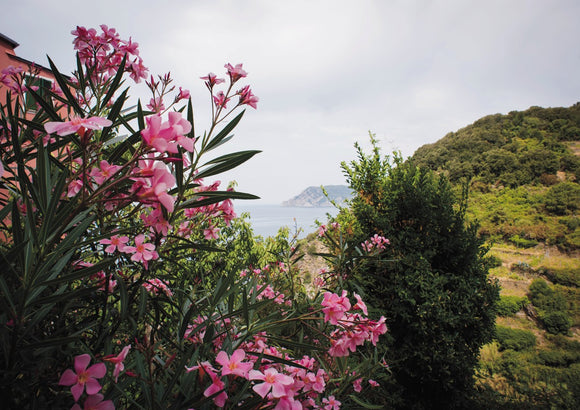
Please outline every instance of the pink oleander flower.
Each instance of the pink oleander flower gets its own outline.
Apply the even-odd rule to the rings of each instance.
[[[155,295],[158,295],[161,291],[168,297],[174,296],[171,290],[164,281],[156,278],[145,281],[142,285],[146,290]]]
[[[225,387],[224,383],[217,375],[217,371],[213,368],[209,362],[204,362],[196,366],[186,367],[187,372],[197,370],[201,380],[202,377],[207,374],[213,382],[203,393],[205,397],[210,397],[219,392],[222,392],[213,398],[214,404],[219,407],[224,407],[228,397],[226,392],[224,391]]]
[[[109,164],[106,160],[101,160],[99,166],[92,169],[90,174],[98,185],[100,185],[110,178],[118,171],[123,167]]]
[[[147,103],[147,108],[152,111],[158,113],[165,110],[165,107],[163,102],[161,98],[157,97],[158,98],[151,98],[151,99],[148,105]]]
[[[232,84],[239,80],[239,79],[247,76],[247,72],[242,69],[242,64],[236,64],[235,67],[228,63],[225,66],[228,75]]]
[[[189,152],[193,151],[194,138],[185,137],[192,129],[191,124],[185,119],[181,118],[181,112],[170,112],[168,115],[168,122],[163,122],[160,114],[153,115],[146,118],[146,128],[141,131],[141,135],[146,145],[153,148],[160,153],[170,152],[171,153],[178,153],[178,145],[180,145]]]
[[[111,121],[105,118],[99,117],[95,117],[83,118],[73,115],[69,121],[59,122],[48,122],[44,124],[45,131],[49,134],[56,133],[60,136],[72,135],[81,129],[89,129],[98,130],[112,125]]]
[[[107,287],[107,275],[102,271],[100,271],[90,276],[90,279],[95,280],[97,285],[99,286],[98,290],[102,291],[106,290],[109,294],[113,292],[117,285],[117,281],[109,277],[108,283]]]
[[[219,228],[212,226],[208,227],[210,228],[204,229],[204,236],[206,240],[218,239],[219,237]]]
[[[172,212],[174,209],[175,198],[167,192],[176,184],[175,177],[171,174],[163,163],[156,161],[139,161],[139,167],[133,172],[135,183],[132,188],[141,202],[151,204],[159,203],[166,208],[168,212]]]
[[[75,196],[82,190],[83,186],[83,182],[80,180],[74,180],[69,183],[67,190],[67,197],[71,198]]]
[[[368,315],[368,310],[366,305],[362,300],[360,296],[356,293],[354,293],[354,296],[357,301],[355,305],[353,307],[354,310],[358,309],[362,310],[365,315]]]
[[[368,383],[373,387],[379,387],[380,385],[379,383],[374,380],[370,379],[369,378]]]
[[[84,402],[82,409],[79,404],[75,404],[70,410],[114,410],[115,406],[111,400],[104,400],[104,396],[101,394],[95,394],[87,397]]]
[[[221,372],[222,376],[233,374],[245,378],[247,378],[249,371],[253,368],[253,364],[249,362],[242,362],[245,358],[245,352],[241,349],[237,349],[232,353],[231,358],[225,351],[220,351],[216,357],[216,362],[223,366]]]
[[[210,90],[214,87],[212,86],[222,83],[226,82],[225,81],[224,79],[219,79],[214,73],[210,73],[205,77],[200,77],[201,79],[206,81],[205,82],[206,85]]]
[[[253,390],[263,398],[271,391],[274,398],[278,398],[283,397],[286,393],[285,386],[292,384],[295,380],[293,378],[287,375],[279,373],[275,368],[268,368],[263,373],[258,370],[251,370],[248,375],[250,380],[262,380],[263,382],[253,386]]]
[[[379,336],[387,332],[386,319],[384,316],[381,316],[378,322],[370,321],[369,330],[370,333],[369,338],[372,344],[376,346]]]
[[[130,344],[123,348],[121,352],[116,356],[111,355],[103,358],[103,360],[107,361],[111,363],[114,363],[114,367],[113,376],[115,379],[115,383],[117,383],[119,374],[124,370],[124,361],[128,353],[131,348]]]
[[[323,405],[324,405],[323,409],[326,410],[340,410],[341,402],[336,399],[335,398],[335,397],[331,395],[327,398],[323,398]]]
[[[103,239],[98,242],[102,244],[109,245],[105,248],[105,252],[110,253],[114,253],[116,249],[120,252],[123,252],[129,240],[128,236],[122,236],[114,235],[109,239]]]
[[[357,378],[359,379],[354,380],[353,384],[353,388],[355,392],[360,393],[362,390],[362,378]]]
[[[230,98],[226,98],[226,95],[222,92],[224,91],[220,91],[214,96],[213,97],[214,103],[217,107],[221,107],[225,109],[227,108],[227,104],[230,100]]]
[[[251,90],[249,86],[244,86],[238,93],[240,97],[239,100],[239,104],[242,105],[248,105],[255,109],[257,109],[257,103],[260,99],[254,95]]]
[[[324,308],[323,307],[322,311],[325,315],[325,322],[329,322],[334,325],[337,325],[339,320],[342,320],[346,313],[350,310],[351,306],[350,302],[347,297],[347,291],[343,290],[341,296],[330,292],[325,292],[323,300],[321,304]]]
[[[125,246],[122,252],[133,254],[130,259],[136,262],[147,262],[158,258],[158,254],[155,250],[155,245],[151,243],[144,243],[145,237],[143,234],[139,234],[134,238],[135,246]]]
[[[190,97],[190,93],[189,90],[185,89],[182,89],[182,87],[179,87],[179,92],[175,99],[178,101],[184,99],[186,99]]]
[[[106,373],[106,367],[104,363],[97,363],[86,369],[91,359],[90,355],[86,354],[81,354],[83,355],[76,356],[74,362],[74,371],[70,369],[65,370],[60,379],[59,385],[71,386],[71,392],[76,402],[85,390],[85,388],[88,395],[93,395],[98,393],[102,389],[97,379],[104,377]]]

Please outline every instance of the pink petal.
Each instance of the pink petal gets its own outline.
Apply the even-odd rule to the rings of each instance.
[[[78,379],[77,376],[71,369],[67,369],[62,375],[59,382],[59,385],[70,386],[76,383]]]
[[[215,361],[219,364],[223,366],[227,366],[229,363],[228,356],[226,352],[222,351],[220,351],[216,357]]]
[[[106,372],[106,367],[104,363],[97,363],[90,367],[87,372],[93,377],[96,378],[101,378],[105,376]]]
[[[107,400],[98,404],[96,408],[98,410],[115,410],[115,407],[112,401],[111,400]]]
[[[86,398],[84,405],[86,407],[93,407],[103,401],[104,397],[102,394],[95,394]]]
[[[270,390],[271,385],[267,383],[260,383],[260,384],[253,386],[253,390],[257,393],[264,399]]]
[[[234,351],[231,357],[232,361],[238,362],[243,360],[245,357],[245,351],[241,349],[238,349]]]
[[[86,370],[87,367],[90,362],[91,358],[90,355],[86,354],[82,354],[75,357],[75,361],[74,366],[76,373],[78,374]]]
[[[62,122],[48,122],[44,124],[45,131],[49,134],[51,134],[57,131],[61,126]]]
[[[272,386],[272,393],[273,397],[278,398],[282,397],[286,394],[285,386],[279,383],[274,383]]]
[[[89,378],[86,383],[86,388],[87,394],[92,395],[93,395],[97,393],[101,390],[101,387],[97,380],[93,378]]]
[[[257,370],[251,370],[248,375],[249,380],[265,380],[265,377],[263,373]]]
[[[78,384],[76,384],[71,387],[71,392],[75,401],[78,401],[84,390],[84,385]]]

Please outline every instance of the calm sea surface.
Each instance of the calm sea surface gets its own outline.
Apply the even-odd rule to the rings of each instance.
[[[337,209],[333,207],[317,208],[293,207],[284,207],[280,205],[262,204],[251,203],[253,201],[234,201],[234,208],[237,214],[240,215],[245,212],[250,213],[250,221],[253,228],[254,234],[265,237],[270,236],[275,236],[279,228],[286,226],[290,228],[290,234],[294,232],[296,227],[301,228],[303,232],[299,235],[300,239],[317,229],[315,219],[324,223],[327,219],[326,214],[328,213],[334,216],[337,214]]]

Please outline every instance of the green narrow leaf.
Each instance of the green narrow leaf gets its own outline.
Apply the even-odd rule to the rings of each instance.
[[[352,394],[348,396],[356,403],[366,409],[377,409],[379,410],[385,408],[381,405],[376,405],[369,403],[366,402],[356,396]]]
[[[174,163],[175,171],[175,175],[177,188],[180,195],[180,197],[183,193],[184,179],[184,174],[183,159],[182,161],[183,156],[183,152],[181,148],[179,148],[178,153],[171,157],[177,158]]]
[[[246,326],[249,326],[250,324],[249,312],[248,305],[247,290],[245,287],[242,292],[242,312],[243,316]]]
[[[144,129],[145,127],[145,121],[143,112],[140,100],[138,100],[137,112],[138,124],[140,130]]]
[[[187,120],[189,121],[192,127],[191,131],[187,136],[190,138],[194,138],[196,137],[195,133],[194,120],[193,109],[191,97],[188,100]]]
[[[242,164],[261,151],[255,150],[249,151],[242,151],[230,154],[225,155],[210,161],[203,166],[214,164],[216,164],[212,166],[207,168],[199,173],[195,178],[201,179],[218,174],[219,174],[234,168]]]
[[[120,319],[122,323],[127,317],[129,304],[129,297],[126,284],[124,279],[117,277],[117,284],[119,291],[120,315]]]
[[[84,112],[78,103],[76,99],[72,94],[69,88],[69,84],[62,74],[60,73],[55,65],[51,59],[47,56],[52,72],[61,90],[66,97],[69,104],[79,116],[84,117]]]
[[[108,92],[103,99],[101,105],[101,110],[106,107],[108,103],[118,88],[121,82],[122,77],[125,71],[124,72],[126,61],[126,55],[124,55],[122,60],[118,67],[118,70],[112,82],[109,86]]]
[[[116,100],[107,117],[107,119],[111,120],[113,124],[111,126],[103,128],[101,135],[101,140],[106,141],[108,136],[111,132],[115,125],[115,123],[125,102],[127,93],[129,89],[127,87]]]
[[[134,144],[141,140],[141,134],[139,130],[126,139],[115,148],[111,153],[108,158],[108,162],[114,163],[120,160],[125,152],[130,151]]]
[[[234,191],[206,191],[196,194],[202,197],[208,197],[203,199],[192,198],[184,202],[179,205],[179,209],[192,208],[203,206],[205,206],[223,201],[227,199],[233,199],[252,200],[259,199],[259,197],[252,194]]]
[[[78,53],[77,51],[76,55],[77,73],[79,81],[79,84],[84,84],[85,82],[84,72],[82,64]]]
[[[52,104],[43,99],[37,92],[31,88],[27,90],[27,94],[32,95],[35,101],[41,106],[44,111],[52,120],[57,121],[62,121],[56,112]]]
[[[208,142],[207,146],[202,148],[205,151],[209,151],[219,146],[222,142],[237,125],[243,116],[246,110],[244,110],[228,123],[213,139]]]

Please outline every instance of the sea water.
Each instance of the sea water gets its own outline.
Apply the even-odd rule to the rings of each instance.
[[[234,201],[234,210],[239,217],[244,213],[249,213],[250,220],[255,235],[260,235],[264,237],[275,236],[281,227],[289,227],[291,235],[301,228],[301,232],[298,237],[302,238],[309,234],[317,230],[316,219],[322,223],[327,223],[327,213],[335,217],[338,211],[333,207],[286,207],[274,204],[261,204],[254,201],[240,201]]]

